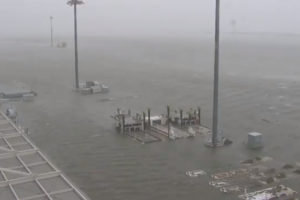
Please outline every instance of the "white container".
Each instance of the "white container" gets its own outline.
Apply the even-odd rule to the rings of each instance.
[[[263,147],[263,143],[262,134],[257,132],[250,132],[252,133],[248,133],[248,147],[254,149],[261,148]]]

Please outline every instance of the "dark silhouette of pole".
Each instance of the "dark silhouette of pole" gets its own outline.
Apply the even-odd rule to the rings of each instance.
[[[183,124],[183,111],[184,110],[180,109],[180,125],[182,128]]]
[[[125,131],[125,115],[123,114],[121,114],[121,133],[124,133]]]
[[[220,7],[220,0],[216,0],[216,4],[215,23],[215,48],[214,67],[214,82],[213,111],[213,120],[212,139],[212,143],[213,147],[216,147],[218,143],[219,125],[219,31]]]
[[[79,5],[83,4],[83,1],[79,0],[69,0],[67,4],[71,6],[74,6],[74,39],[75,55],[75,86],[77,90],[79,87],[79,80],[78,63],[78,48],[77,31],[77,5]]]
[[[53,47],[53,16],[50,16],[50,24],[51,38],[51,47]]]
[[[75,51],[75,86],[77,90],[79,87],[79,82],[78,65],[78,50],[77,33],[77,4],[74,4],[74,35]]]
[[[168,133],[168,138],[170,138],[170,106],[167,106],[167,119]]]
[[[199,125],[201,125],[201,109],[202,108],[198,107],[198,115]]]
[[[151,126],[151,111],[149,107],[148,109],[148,126],[149,130]]]
[[[145,131],[146,125],[145,126],[146,122],[146,114],[147,113],[143,112],[143,131]]]

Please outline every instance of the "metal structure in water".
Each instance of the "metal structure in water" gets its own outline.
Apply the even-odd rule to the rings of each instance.
[[[73,200],[89,200],[86,196],[64,176],[62,172],[53,165],[40,150],[40,149],[33,144],[28,138],[22,129],[19,129],[4,113],[0,111],[0,200],[52,200],[56,199]]]

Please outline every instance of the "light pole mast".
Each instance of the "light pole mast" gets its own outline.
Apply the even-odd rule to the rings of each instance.
[[[50,16],[50,24],[51,38],[51,47],[53,47],[53,16]]]
[[[214,66],[214,83],[213,102],[213,120],[212,139],[212,143],[213,147],[216,147],[219,141],[219,93],[219,33],[220,5],[220,0],[216,0],[216,4],[215,23],[215,47]]]
[[[78,89],[79,89],[79,81],[78,64],[78,50],[77,33],[77,5],[79,5],[83,4],[83,1],[79,0],[70,0],[66,3],[69,5],[74,7],[74,39],[75,55],[75,88]]]

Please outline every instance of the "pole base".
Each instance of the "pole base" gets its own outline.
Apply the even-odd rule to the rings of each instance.
[[[227,146],[232,144],[233,142],[230,140],[224,137],[222,137],[222,139],[221,137],[215,146],[212,142],[212,139],[209,139],[207,142],[206,140],[205,146],[211,148],[217,148]]]

